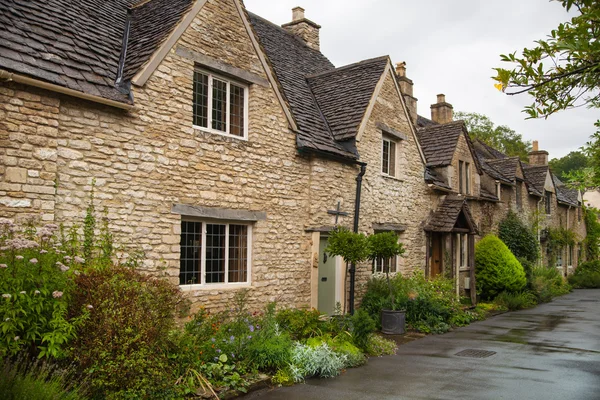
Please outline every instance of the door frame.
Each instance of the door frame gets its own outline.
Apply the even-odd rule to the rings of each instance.
[[[311,302],[310,304],[311,308],[318,309],[319,270],[320,254],[320,246],[322,238],[327,239],[329,235],[327,232],[312,232],[311,240],[312,244],[311,270],[310,295]],[[334,305],[339,302],[343,307],[345,300],[345,292],[344,288],[345,280],[345,267],[342,258],[336,255],[335,260],[336,264],[335,265],[335,301]]]

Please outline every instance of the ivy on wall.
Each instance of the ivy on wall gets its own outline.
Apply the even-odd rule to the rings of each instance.
[[[585,259],[588,261],[600,260],[600,223],[598,219],[600,211],[594,208],[583,207],[583,212],[587,235],[583,243],[585,254]]]

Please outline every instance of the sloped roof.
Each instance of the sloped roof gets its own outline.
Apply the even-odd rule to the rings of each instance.
[[[309,85],[320,109],[328,124],[335,139],[339,141],[346,140],[355,136],[378,83],[389,62],[389,57],[385,56],[353,64],[307,77]]]
[[[557,201],[560,203],[576,207],[579,206],[578,195],[578,190],[569,188],[555,175],[551,174],[556,190]]]
[[[452,232],[455,228],[457,222],[462,212],[468,224],[470,225],[472,234],[477,232],[477,227],[470,212],[466,199],[463,197],[447,196],[443,202],[431,216],[424,229],[425,231],[442,232]]]
[[[508,158],[503,158],[491,160],[486,160],[486,163],[505,178],[512,183],[516,183],[516,173],[519,166],[520,161],[519,157],[512,157]]]
[[[500,159],[509,158],[507,155],[496,149],[483,142],[478,139],[474,139],[473,144],[475,150],[480,156],[486,159]]]
[[[439,124],[430,119],[427,118],[420,115],[417,115],[417,127],[422,128],[435,125],[439,125]]]
[[[127,77],[131,77],[142,64],[147,60],[192,4],[194,0],[150,0],[136,8],[132,8],[140,0],[90,0],[82,1],[60,0],[30,1],[22,0],[5,0],[0,8],[0,68],[88,94],[130,104],[132,103],[127,85],[117,86],[116,83],[128,17],[132,20],[128,44],[131,48],[125,61]]]
[[[418,137],[427,161],[427,165],[432,167],[445,166],[450,164],[452,160],[457,144],[458,138],[463,132],[464,123],[461,121],[455,121],[445,124],[431,125],[425,128],[419,128],[417,131]]]
[[[508,179],[500,172],[496,170],[493,166],[487,162],[491,160],[487,160],[479,158],[479,161],[483,171],[485,173],[495,180],[499,181],[502,183],[508,184],[512,184],[512,182]]]
[[[542,197],[544,194],[545,188],[545,184],[548,171],[548,166],[544,165],[540,166],[524,165],[524,173],[529,190],[530,193]]]
[[[446,190],[451,191],[452,189],[445,180],[442,179],[432,168],[426,167],[425,170],[425,179],[426,183],[429,183]]]
[[[485,188],[486,187],[481,186],[480,191],[480,197],[485,200],[492,201],[499,201],[500,199],[493,193],[492,193]]]
[[[280,27],[254,14],[249,12],[250,21],[269,61],[282,90],[282,94],[288,103],[298,128],[297,137],[298,147],[317,150],[345,157],[356,158],[354,154],[335,141],[321,111],[318,106],[306,76],[322,73],[336,69],[334,65],[320,52],[309,47],[299,38]]]

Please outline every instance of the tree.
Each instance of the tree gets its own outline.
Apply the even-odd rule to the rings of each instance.
[[[554,159],[549,162],[550,167],[552,170],[560,179],[565,181],[568,180],[569,174],[575,171],[579,171],[584,169],[588,167],[588,157],[581,151],[573,151],[563,157],[558,159]]]
[[[397,256],[402,255],[405,251],[402,244],[398,242],[398,235],[394,232],[383,232],[372,235],[368,237],[369,249],[370,252],[369,257],[374,263],[378,261],[383,264],[383,259],[390,259]],[[394,310],[395,304],[394,294],[389,275],[389,262],[385,268],[386,277],[391,301],[391,309]]]
[[[460,119],[464,120],[470,135],[471,139],[477,139],[489,145],[510,156],[519,156],[523,161],[527,161],[528,153],[532,147],[530,141],[523,141],[522,136],[507,126],[495,126],[493,122],[486,116],[478,113],[462,112],[457,112],[455,115],[456,119]]]
[[[570,21],[559,24],[546,39],[538,40],[533,48],[525,48],[519,57],[516,52],[501,56],[502,61],[514,64],[514,69],[495,68],[497,75],[493,78],[498,82],[495,86],[507,94],[512,95],[527,93],[533,97],[534,102],[523,110],[531,118],[547,117],[558,111],[583,106],[594,108],[600,108],[600,4],[597,0],[559,0],[567,12],[575,10],[577,14]],[[600,186],[600,121],[596,122],[597,131],[583,150],[592,160],[587,185]]]

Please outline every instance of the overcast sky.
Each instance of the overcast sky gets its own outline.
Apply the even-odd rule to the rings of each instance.
[[[394,64],[404,60],[407,64],[407,76],[414,81],[414,94],[418,99],[418,113],[426,117],[430,116],[429,106],[436,101],[436,94],[445,93],[447,102],[453,105],[455,111],[475,112],[488,115],[496,125],[505,125],[522,134],[525,140],[539,140],[541,149],[550,151],[550,158],[561,157],[585,144],[594,130],[593,124],[598,118],[598,110],[579,109],[564,111],[546,120],[526,120],[521,110],[532,101],[528,95],[506,96],[493,87],[492,68],[502,66],[499,55],[532,46],[534,40],[543,38],[560,23],[569,18],[559,2],[544,0],[504,0],[500,1],[460,0],[456,1],[440,0],[401,1],[393,0],[244,0],[246,7],[251,11],[279,25],[291,21],[291,9],[296,6],[304,7],[306,17],[322,26],[320,32],[321,50],[337,67],[382,55],[389,55]]]

